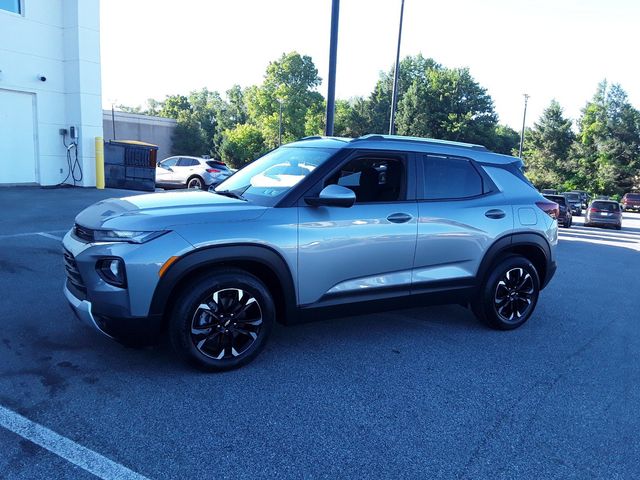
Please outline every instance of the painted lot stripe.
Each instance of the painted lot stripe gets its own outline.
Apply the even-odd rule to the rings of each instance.
[[[42,232],[37,234],[40,235],[40,236],[56,240],[61,241],[62,239],[62,237],[56,236],[49,233]]]
[[[47,428],[36,423],[0,405],[0,426],[32,442],[90,473],[104,480],[148,480],[147,478],[105,457],[94,451],[80,445],[67,438],[60,435]]]
[[[42,232],[31,232],[12,234],[8,234],[0,235],[0,239],[16,238],[20,237],[29,236],[39,235],[51,238],[55,238],[57,240],[61,240],[62,237],[53,235],[59,233],[65,233],[69,230],[56,230],[58,231]]]

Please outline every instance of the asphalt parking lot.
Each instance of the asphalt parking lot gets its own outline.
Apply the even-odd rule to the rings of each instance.
[[[462,306],[431,307],[333,320],[276,329],[265,351],[249,366],[224,374],[202,374],[178,362],[167,345],[139,350],[125,348],[88,329],[72,316],[61,291],[64,275],[59,241],[80,208],[123,191],[16,189],[0,189],[0,320],[0,420],[14,412],[60,436],[50,441],[64,447],[67,440],[113,463],[105,478],[132,478],[134,473],[153,479],[204,478],[575,478],[638,478],[640,474],[640,237],[640,214],[625,214],[621,231],[582,227],[582,217],[575,217],[572,229],[561,229],[557,275],[542,294],[534,317],[518,331],[496,332],[481,326]],[[35,431],[31,425],[23,436],[0,426],[0,479],[95,478],[83,468],[26,439]]]

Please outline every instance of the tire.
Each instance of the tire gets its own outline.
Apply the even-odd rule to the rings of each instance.
[[[540,283],[538,272],[532,263],[524,257],[513,255],[497,261],[481,286],[476,301],[472,304],[475,315],[491,328],[499,330],[510,330],[520,327],[529,319],[535,309],[539,295]]]
[[[206,371],[224,371],[234,369],[251,362],[260,352],[264,346],[275,322],[275,306],[272,296],[264,284],[256,277],[242,270],[234,269],[215,269],[195,279],[181,291],[170,314],[169,333],[172,346],[179,356],[196,367]]]
[[[206,186],[204,181],[200,176],[194,175],[187,180],[186,184],[186,188],[191,189],[197,189],[202,190],[206,188]]]

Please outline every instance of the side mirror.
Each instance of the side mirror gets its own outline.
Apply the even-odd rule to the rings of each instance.
[[[350,189],[339,185],[333,184],[325,187],[320,193],[318,197],[305,197],[305,201],[308,205],[315,206],[331,206],[349,208],[356,202],[356,194]]]

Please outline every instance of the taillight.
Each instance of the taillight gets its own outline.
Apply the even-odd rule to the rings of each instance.
[[[596,213],[600,212],[600,210],[596,208],[591,207],[590,209],[589,207],[589,212],[592,213]]]
[[[220,173],[221,171],[217,169],[211,168],[209,168],[205,170],[209,173]]]
[[[559,215],[559,205],[554,202],[545,201],[536,202],[536,205],[553,219],[557,219]]]

